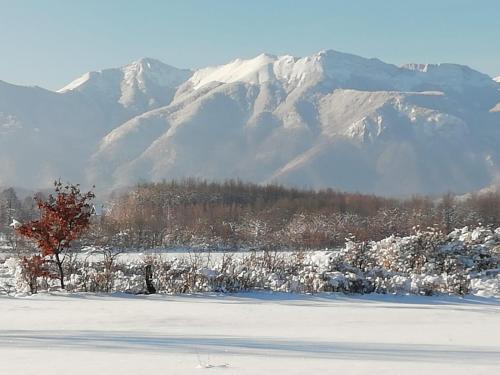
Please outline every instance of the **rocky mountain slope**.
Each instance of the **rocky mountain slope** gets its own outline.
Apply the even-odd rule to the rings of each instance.
[[[106,190],[142,181],[189,177],[213,179],[239,178],[259,182],[276,182],[305,187],[329,187],[388,195],[404,195],[418,193],[462,192],[479,189],[497,182],[500,158],[500,84],[486,75],[461,65],[449,64],[410,64],[401,67],[336,51],[324,51],[304,58],[263,54],[249,60],[237,59],[227,64],[193,71],[176,69],[153,59],[144,59],[121,68],[88,73],[57,92],[0,83],[0,184],[39,185],[58,176],[93,183]]]

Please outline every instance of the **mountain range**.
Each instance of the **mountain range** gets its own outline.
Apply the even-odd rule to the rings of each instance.
[[[237,59],[226,64],[197,70],[179,69],[147,57],[123,67],[87,73],[56,92],[37,87],[22,87],[0,81],[0,186],[44,187],[57,178],[96,185],[99,190],[106,191],[144,181],[191,177],[219,180],[233,178],[260,183],[281,183],[300,187],[329,188],[387,195],[435,194],[450,191],[461,193],[497,184],[500,167],[500,77],[496,79],[465,66],[454,64],[411,64],[399,66],[331,50],[305,57],[261,55],[251,59]]]

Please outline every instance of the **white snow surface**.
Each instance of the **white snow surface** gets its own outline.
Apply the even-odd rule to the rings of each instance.
[[[43,294],[24,298],[0,297],[0,373],[14,375],[111,374],[132,375],[150,373],[198,374],[202,373],[291,375],[296,374],[442,374],[446,375],[495,374],[500,366],[500,304],[499,300],[474,297],[461,298],[449,297],[371,296],[355,297],[329,295],[313,296],[261,293],[249,293],[236,296],[198,295],[177,297],[79,294],[75,295]]]

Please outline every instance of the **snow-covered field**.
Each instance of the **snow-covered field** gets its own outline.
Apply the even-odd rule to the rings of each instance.
[[[251,374],[496,374],[500,368],[500,300],[492,298],[470,297],[362,296],[348,296],[333,294],[323,294],[316,296],[272,293],[242,293],[237,295],[152,296],[73,294],[41,294],[23,298],[0,296],[0,374],[18,375],[97,374],[197,374],[202,373]]]

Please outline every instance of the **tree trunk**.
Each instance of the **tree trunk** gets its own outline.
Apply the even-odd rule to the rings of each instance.
[[[59,272],[59,276],[61,289],[65,289],[64,280],[64,274],[62,266],[62,263],[59,256],[59,252],[57,250],[55,253],[56,262],[58,267]]]
[[[152,279],[152,266],[150,265],[146,265],[145,270],[145,278],[146,284],[147,294],[154,294],[156,293],[156,289],[153,284]]]

